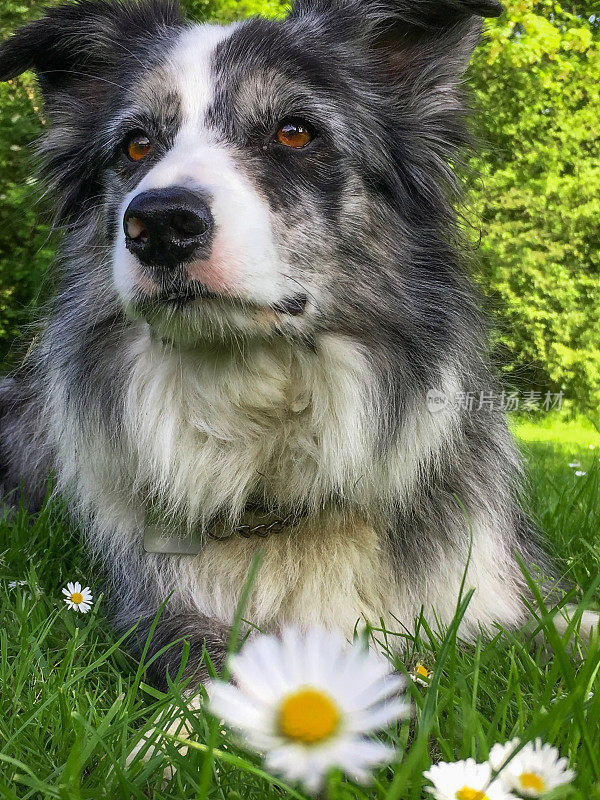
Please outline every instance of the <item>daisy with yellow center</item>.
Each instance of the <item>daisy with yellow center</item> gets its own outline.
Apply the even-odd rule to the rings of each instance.
[[[434,785],[426,787],[436,800],[516,800],[515,796],[509,792],[499,780],[492,780],[492,771],[489,763],[477,764],[473,758],[464,761],[450,762],[438,762],[423,774]]]
[[[335,702],[323,692],[307,686],[287,696],[282,702],[279,708],[279,728],[281,732],[287,739],[308,744],[312,744],[329,738],[335,731],[339,723],[340,714]]]
[[[392,673],[389,661],[357,644],[350,646],[335,634],[317,628],[304,635],[291,628],[284,631],[280,639],[273,636],[257,635],[248,640],[241,653],[231,660],[231,674],[235,685],[217,681],[209,690],[211,712],[242,733],[250,745],[264,754],[267,769],[293,782],[302,782],[309,792],[319,792],[330,769],[339,768],[356,781],[364,783],[369,780],[371,768],[394,759],[394,749],[367,736],[408,714],[408,705],[403,698],[404,683],[401,677]]]
[[[568,768],[567,758],[561,758],[558,750],[550,745],[542,743],[541,738],[526,744],[511,758],[512,754],[519,749],[520,742],[518,738],[503,744],[495,744],[490,752],[490,764],[495,771],[499,771],[499,777],[507,788],[523,797],[541,798],[557,787],[571,782],[575,776],[574,772]]]
[[[417,662],[411,673],[412,678],[415,683],[424,686],[428,686],[433,678],[434,672],[420,662]]]
[[[80,582],[68,582],[67,588],[63,588],[62,592],[65,596],[64,600],[69,608],[80,612],[84,614],[88,612],[93,604],[93,597],[89,587],[82,588]]]

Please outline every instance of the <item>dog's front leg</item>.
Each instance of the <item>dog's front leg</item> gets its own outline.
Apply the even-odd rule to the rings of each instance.
[[[141,654],[149,640],[148,648],[145,660],[148,664],[147,673],[151,682],[160,689],[167,690],[167,672],[173,680],[180,670],[185,643],[189,643],[189,655],[182,674],[183,678],[192,678],[190,690],[205,682],[210,678],[203,656],[205,649],[217,673],[223,667],[227,651],[230,634],[229,627],[199,613],[189,612],[173,614],[168,612],[160,617],[153,631],[155,616],[142,617],[132,635],[131,644],[136,654]]]
[[[142,617],[133,635],[133,646],[136,652],[142,653],[148,641],[148,647],[145,660],[148,664],[147,673],[152,683],[163,690],[167,688],[167,673],[172,680],[180,671],[185,641],[190,644],[189,656],[183,671],[183,678],[192,678],[186,694],[189,709],[196,712],[201,702],[200,684],[206,688],[209,681],[209,674],[203,655],[205,650],[218,673],[224,665],[230,634],[228,627],[203,615],[190,612],[177,614],[167,614],[159,619],[153,631],[155,616]],[[184,717],[179,716],[172,705],[160,714],[152,731],[142,737],[129,754],[127,760],[128,765],[139,756],[145,761],[153,756],[161,746],[162,734],[166,733],[188,738],[192,732]],[[172,777],[173,769],[165,768],[165,779]],[[186,747],[180,746],[180,752],[185,753]]]
[[[138,758],[145,762],[162,751],[165,744],[175,744],[182,757],[187,751],[187,746],[182,743],[174,743],[171,737],[175,736],[187,739],[193,735],[193,726],[188,722],[187,715],[181,715],[179,706],[172,704],[160,712],[152,728],[143,735],[127,755],[126,763],[127,767]],[[202,695],[199,690],[184,693],[189,713],[196,713],[202,705]],[[173,777],[176,768],[170,765],[164,768],[163,775],[164,781],[168,781]],[[209,684],[205,683],[204,688]]]

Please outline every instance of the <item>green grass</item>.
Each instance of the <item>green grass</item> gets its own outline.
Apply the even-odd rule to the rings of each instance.
[[[220,800],[304,797],[300,789],[288,789],[261,772],[259,760],[239,749],[231,735],[212,728],[209,716],[188,711],[181,696],[186,685],[176,679],[167,694],[158,693],[143,682],[143,670],[129,657],[104,622],[101,597],[87,617],[74,614],[63,605],[60,590],[69,578],[96,586],[98,579],[83,555],[76,535],[68,526],[63,510],[57,503],[32,519],[22,512],[16,519],[0,521],[0,798],[59,798],[66,800],[109,798],[213,798]],[[408,665],[419,657],[436,670],[430,687],[409,686],[415,709],[413,718],[384,736],[397,745],[398,763],[379,771],[373,785],[363,790],[333,774],[327,793],[336,800],[360,799],[411,800],[425,797],[421,773],[436,759],[485,758],[492,743],[518,735],[527,739],[540,735],[569,758],[578,775],[575,785],[554,795],[579,800],[600,800],[600,691],[588,699],[589,692],[599,689],[600,650],[595,640],[585,652],[569,653],[545,614],[541,622],[554,646],[553,657],[526,632],[516,636],[500,631],[493,641],[460,646],[451,629],[442,641],[422,622],[415,637],[406,639]],[[551,415],[538,422],[516,420],[513,426],[526,455],[531,509],[547,535],[565,573],[577,585],[575,603],[598,583],[600,571],[600,435],[584,420],[567,422]],[[167,743],[161,755],[125,767],[126,755],[161,711],[171,706],[192,725],[198,745],[182,757],[173,743]],[[177,768],[173,778],[163,784],[163,771],[167,763]],[[567,463],[580,460],[585,476],[577,477]],[[210,758],[205,750],[213,729],[216,750]],[[27,580],[27,586],[9,589],[8,580]],[[597,586],[590,598],[598,604]],[[385,633],[374,633],[384,643]]]
[[[534,420],[521,417],[513,421],[512,430],[519,441],[526,461],[528,504],[533,515],[547,536],[550,548],[567,572],[569,579],[586,588],[598,574],[600,551],[600,433],[590,420],[583,418],[567,421],[553,414],[547,414]],[[580,463],[580,468],[569,467],[574,463]],[[584,476],[577,476],[578,471],[586,472]]]

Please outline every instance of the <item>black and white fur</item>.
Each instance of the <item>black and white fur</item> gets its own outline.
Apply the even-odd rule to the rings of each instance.
[[[22,368],[4,380],[0,390],[2,476],[6,492],[23,484],[32,504],[40,502],[50,470],[82,522],[90,551],[100,556],[109,574],[117,627],[125,630],[141,618],[138,636],[142,642],[161,602],[172,593],[153,639],[152,652],[182,635],[191,640],[195,669],[204,643],[218,663],[248,567],[259,545],[265,557],[245,616],[263,629],[319,623],[351,634],[357,622],[385,620],[390,629],[411,628],[421,609],[441,625],[452,619],[473,536],[466,586],[477,589],[463,621],[462,637],[526,621],[525,584],[514,554],[545,570],[545,559],[516,500],[519,463],[501,413],[453,408],[432,415],[426,404],[427,391],[490,393],[495,387],[485,356],[485,332],[473,288],[465,274],[453,207],[458,187],[449,166],[466,140],[459,84],[480,29],[477,15],[498,15],[497,0],[297,0],[285,21],[253,19],[226,27],[184,23],[171,0],[79,0],[53,9],[0,46],[0,78],[9,80],[30,67],[37,71],[51,122],[39,145],[44,169],[65,234],[58,270],[60,289],[46,320],[42,339]],[[125,245],[122,214],[140,191],[173,186],[188,186],[209,196],[216,228],[210,254],[183,275],[208,289],[192,302],[171,302]],[[165,515],[208,533],[217,516],[236,525],[253,502],[284,517],[296,513],[296,524],[266,538],[206,539],[199,555],[148,554],[143,549],[145,517],[150,503]],[[302,152],[285,149],[272,136],[285,119],[307,120],[315,138]],[[153,139],[154,153],[140,164],[127,162],[120,143],[137,128]],[[157,678],[176,673],[180,652],[173,648],[156,663]]]

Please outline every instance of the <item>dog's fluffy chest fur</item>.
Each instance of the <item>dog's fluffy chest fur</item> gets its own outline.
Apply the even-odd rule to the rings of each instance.
[[[388,617],[390,611],[398,613],[399,594],[388,557],[375,530],[359,517],[324,513],[313,520],[300,523],[297,527],[262,540],[234,537],[226,542],[210,542],[199,556],[180,559],[179,576],[199,611],[225,623],[230,623],[253,557],[260,547],[261,559],[258,575],[245,613],[246,618],[266,629],[290,623],[307,628],[313,625],[340,628],[350,636],[357,623],[363,624],[366,620],[377,623],[383,614]]]
[[[289,620],[301,624],[340,625],[349,632],[360,618],[374,620],[389,607],[395,581],[388,557],[374,528],[358,513],[326,510],[331,501],[355,500],[357,485],[363,480],[370,484],[373,479],[374,444],[368,423],[371,402],[365,391],[367,366],[359,351],[342,340],[327,340],[319,356],[311,352],[296,354],[285,344],[225,358],[220,354],[201,357],[173,349],[145,336],[136,343],[135,363],[127,400],[125,418],[136,467],[135,487],[156,493],[164,510],[197,525],[208,524],[215,513],[226,513],[234,523],[250,498],[259,496],[284,508],[300,508],[312,514],[298,525],[264,540],[233,538],[226,542],[209,541],[199,556],[172,557],[177,595],[187,597],[203,613],[228,623],[258,544],[262,546],[264,560],[247,614],[258,625]],[[163,585],[166,594],[174,587]]]
[[[144,337],[135,344],[137,351],[126,404],[125,422],[132,451],[137,453],[136,485],[154,491],[168,510],[182,514],[192,522],[208,522],[218,511],[237,518],[252,496],[286,509],[303,507],[316,512],[332,500],[347,499],[355,486],[370,470],[373,460],[372,426],[368,427],[369,399],[365,391],[367,366],[359,351],[342,341],[330,340],[319,356],[310,352],[295,353],[286,343],[232,354],[205,353],[201,357]]]

